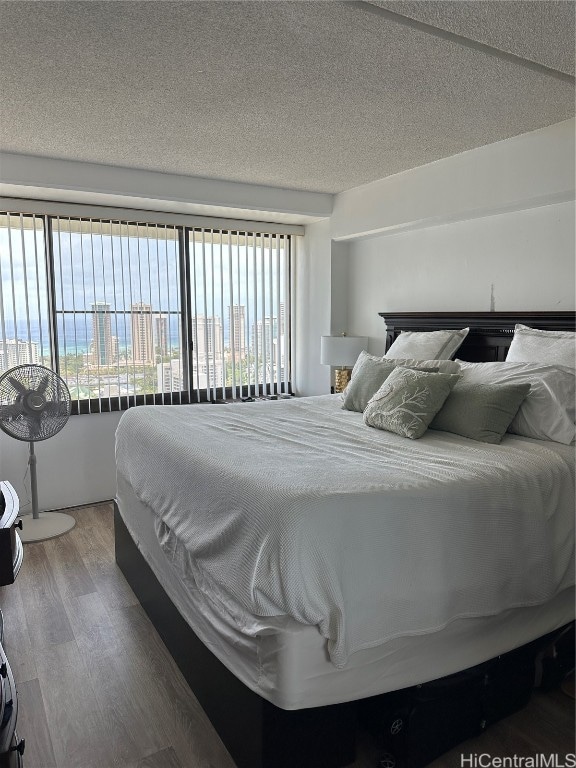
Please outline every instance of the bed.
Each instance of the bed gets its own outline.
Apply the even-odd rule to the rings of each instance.
[[[115,510],[116,559],[240,768],[339,767],[354,761],[356,702],[447,676],[515,649],[566,625],[574,616],[573,542],[574,446],[509,435],[498,447],[432,429],[416,441],[365,427],[360,414],[341,410],[338,395],[289,401],[135,409],[123,416],[117,434],[118,491]],[[385,315],[388,348],[401,331],[471,327],[457,357],[471,361],[504,360],[516,321],[542,328],[575,330],[573,313],[410,314]],[[522,553],[522,568],[508,555],[511,551]],[[382,474],[381,455],[386,452],[387,470]]]

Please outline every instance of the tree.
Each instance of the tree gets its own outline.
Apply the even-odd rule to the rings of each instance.
[[[64,376],[73,378],[79,375],[84,370],[84,355],[80,353],[80,354],[71,353],[59,358],[60,373]]]

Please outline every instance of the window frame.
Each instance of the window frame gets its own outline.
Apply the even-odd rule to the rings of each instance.
[[[122,411],[142,405],[170,405],[204,403],[224,403],[247,398],[277,398],[281,396],[292,396],[293,343],[292,338],[292,286],[294,247],[292,236],[303,234],[303,227],[296,225],[280,225],[272,223],[214,219],[178,214],[163,216],[147,211],[104,208],[74,204],[57,203],[43,204],[39,201],[9,200],[0,197],[0,212],[12,215],[31,216],[42,219],[44,234],[44,258],[46,273],[48,339],[50,367],[61,376],[57,316],[66,312],[57,309],[57,302],[53,221],[58,218],[80,221],[85,220],[120,222],[130,225],[167,225],[177,229],[178,256],[180,268],[179,290],[180,294],[182,346],[181,355],[186,390],[96,398],[73,399],[71,415],[80,415]],[[230,386],[209,387],[200,389],[194,387],[195,361],[193,342],[193,316],[190,250],[190,231],[209,230],[218,232],[221,237],[241,236],[258,238],[263,236],[280,235],[284,238],[286,253],[286,296],[284,304],[288,307],[288,331],[285,354],[288,376],[280,381],[255,384],[234,383]],[[80,212],[71,212],[75,209],[85,209]]]

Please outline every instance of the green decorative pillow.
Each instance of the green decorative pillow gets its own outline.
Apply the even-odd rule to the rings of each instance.
[[[364,421],[367,425],[380,429],[393,432],[416,440],[424,434],[432,420],[444,403],[454,386],[461,377],[457,374],[432,373],[398,366],[390,375],[369,401],[364,412]]]
[[[362,412],[370,399],[396,367],[395,361],[391,360],[386,361],[381,358],[376,358],[364,352],[364,358],[361,353],[353,370],[351,379],[342,395],[342,408],[348,410]]]
[[[412,361],[389,360],[372,356],[365,352],[361,352],[353,369],[351,380],[342,394],[342,409],[363,412],[370,399],[396,367],[402,364],[407,367],[434,372],[439,369],[437,361]],[[448,362],[459,371],[459,365],[452,361],[438,361],[438,363]]]
[[[374,362],[381,362],[384,358],[380,356],[371,355],[367,351],[363,350],[360,353],[352,369],[351,375],[351,379],[354,378],[358,370],[367,358],[368,359]]]
[[[514,418],[530,390],[530,384],[483,384],[459,382],[455,386],[441,409],[430,424],[430,428],[458,434],[477,441],[498,444]]]

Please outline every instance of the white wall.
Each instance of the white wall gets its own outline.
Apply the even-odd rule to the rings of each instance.
[[[377,313],[383,311],[456,311],[570,310],[574,308],[575,267],[574,262],[574,207],[571,202],[556,205],[377,238],[360,240],[351,245],[348,263],[348,325],[350,333],[370,336],[370,348],[375,354],[384,352],[384,325]]]
[[[115,492],[114,434],[121,413],[105,413],[96,415],[72,416],[62,431],[49,440],[36,443],[39,504],[41,510],[60,508],[114,498]],[[28,458],[28,444],[11,438],[0,431],[0,477],[14,485],[25,511],[31,511],[30,498],[30,484],[29,473],[24,483]]]
[[[336,196],[331,217],[331,238],[336,239],[351,239],[404,229],[412,229],[484,217],[509,211],[535,208],[539,206],[574,200],[574,140],[575,122],[574,119],[472,150],[359,187],[344,192]]]
[[[296,394],[324,394],[330,391],[330,368],[320,365],[320,334],[315,329],[324,328],[323,333],[330,333],[331,301],[331,260],[330,221],[326,220],[307,226],[304,242],[299,242],[293,261],[293,357],[293,388]],[[311,328],[315,330],[312,336],[310,332]]]
[[[574,119],[536,131],[483,147],[344,192],[336,196],[330,221],[306,229],[310,260],[308,278],[315,285],[328,282],[330,317],[323,311],[311,315],[301,342],[314,346],[321,335],[345,330],[350,334],[370,337],[370,350],[380,354],[384,348],[384,325],[377,312],[390,311],[491,310],[491,288],[494,284],[494,310],[575,310],[574,237]],[[298,373],[299,394],[313,394],[317,392],[320,363],[310,354],[307,369]]]
[[[330,194],[195,177],[67,160],[6,153],[0,153],[0,194],[6,197],[52,200],[108,206],[188,213],[220,217],[291,221],[295,223],[329,215],[334,197]]]
[[[293,341],[294,353],[293,366],[294,374],[292,382],[294,392],[298,395],[316,395],[329,393],[331,384],[331,369],[320,364],[320,336],[324,334],[339,335],[347,330],[348,316],[348,243],[332,243],[330,236],[330,220],[326,219],[306,227],[306,238],[299,238],[293,264],[294,283],[293,288]],[[310,333],[310,329],[325,329],[320,333]]]

